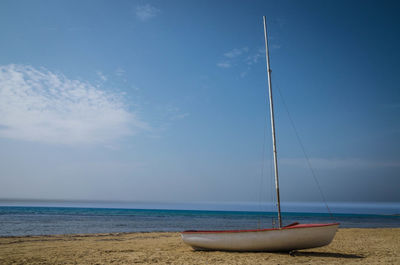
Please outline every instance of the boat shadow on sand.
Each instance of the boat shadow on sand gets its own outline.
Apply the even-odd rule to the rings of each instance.
[[[300,251],[280,252],[273,252],[253,251],[238,252],[236,251],[229,251],[227,252],[246,253],[257,253],[284,254],[288,254],[293,257],[297,256],[310,257],[317,257],[334,258],[355,259],[361,259],[365,258],[365,256],[354,254],[350,254],[331,252],[322,252],[304,251]],[[217,250],[198,249],[194,249],[191,251],[198,252],[216,252]]]
[[[293,251],[289,252],[290,257],[291,256],[295,256],[314,257],[325,257],[336,258],[355,259],[361,259],[365,258],[364,256],[360,255],[353,254],[349,254],[330,252],[322,252],[304,251]]]

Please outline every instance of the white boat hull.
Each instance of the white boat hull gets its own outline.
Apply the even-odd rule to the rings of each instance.
[[[181,233],[183,241],[195,249],[202,250],[244,251],[287,251],[311,248],[319,247],[327,245],[332,241],[339,225],[337,222],[330,224],[299,224],[278,229],[244,230],[222,231],[186,231]]]

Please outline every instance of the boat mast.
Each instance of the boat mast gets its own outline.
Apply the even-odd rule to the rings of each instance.
[[[278,170],[277,155],[276,144],[275,127],[274,116],[273,99],[272,95],[271,74],[270,64],[269,57],[268,46],[267,29],[266,18],[267,17],[263,16],[264,30],[265,39],[266,57],[268,80],[269,95],[271,123],[272,130],[273,150],[274,163],[275,181],[277,200],[278,216],[279,224],[279,228],[283,227],[282,226],[281,214],[280,203],[279,184],[278,175]]]

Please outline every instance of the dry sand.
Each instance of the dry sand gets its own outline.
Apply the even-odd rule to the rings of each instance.
[[[179,233],[129,233],[107,234],[68,235],[46,236],[16,237],[6,237],[0,238],[0,264],[157,264],[275,264],[400,264],[400,228],[392,229],[340,229],[330,246],[294,252],[291,256],[287,253],[246,253],[211,251],[195,251],[181,241]]]

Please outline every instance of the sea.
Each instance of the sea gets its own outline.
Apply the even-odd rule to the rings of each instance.
[[[187,230],[221,230],[270,228],[277,226],[277,216],[276,212],[258,209],[272,209],[273,205],[265,206],[249,203],[231,203],[227,204],[205,203],[131,203],[87,202],[43,201],[20,201],[0,200],[0,237],[15,236],[100,233],[147,232],[177,232]],[[308,223],[318,223],[339,222],[341,228],[391,228],[400,227],[400,203],[375,203],[363,204],[345,203],[333,204],[329,206],[331,213],[322,211],[324,205],[312,203],[304,204],[289,203],[282,205],[283,213],[282,212],[283,225],[287,225],[293,222]]]

